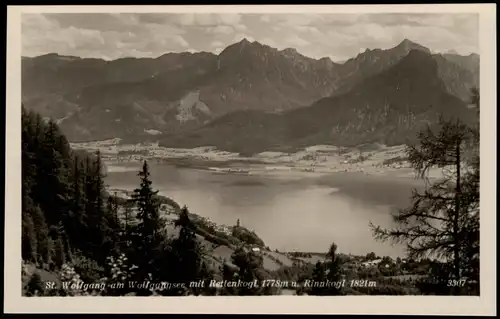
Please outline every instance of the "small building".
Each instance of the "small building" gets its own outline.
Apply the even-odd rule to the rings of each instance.
[[[377,260],[373,260],[362,263],[363,266],[366,267],[371,267],[379,264],[382,260],[383,259],[375,259]]]

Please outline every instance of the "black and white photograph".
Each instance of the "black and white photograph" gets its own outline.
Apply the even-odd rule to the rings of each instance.
[[[479,297],[496,281],[480,274],[483,266],[494,270],[495,264],[480,253],[480,241],[489,240],[488,258],[495,259],[496,227],[484,214],[496,215],[493,201],[482,201],[486,188],[480,186],[480,154],[492,166],[497,156],[479,151],[486,135],[479,116],[487,117],[490,138],[494,138],[496,121],[495,78],[480,77],[496,68],[496,64],[480,67],[486,45],[482,40],[480,4],[467,10],[399,10],[340,10],[294,10],[291,4],[288,10],[247,10],[234,5],[232,10],[173,10],[161,5],[158,10],[115,10],[43,9],[18,12],[19,95],[7,108],[16,124],[20,185],[14,198],[19,198],[18,209],[7,212],[17,221],[21,277],[20,298],[66,297],[60,304],[76,297],[150,297],[162,300],[181,297],[193,299],[284,295],[298,301],[323,295],[340,303],[349,296],[460,296]],[[489,95],[480,104],[481,84],[489,86]],[[483,165],[483,174],[496,175],[495,167]],[[91,312],[93,299],[85,299]],[[495,43],[494,33],[486,37]]]

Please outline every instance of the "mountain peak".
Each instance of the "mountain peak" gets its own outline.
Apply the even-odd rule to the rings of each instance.
[[[294,48],[287,48],[282,51],[285,53],[291,53],[296,54],[298,53],[296,49]]]
[[[297,49],[293,48],[287,48],[281,51],[285,56],[292,57],[303,57],[303,55],[298,52]]]
[[[405,40],[404,38],[400,44],[401,45],[415,44],[416,43],[412,41],[407,38],[405,38]]]
[[[431,53],[430,49],[410,40],[406,38],[400,43],[394,49],[398,51],[403,51],[402,53],[406,54],[410,52],[412,50],[416,50],[425,51],[423,52]]]
[[[219,55],[219,56],[223,56],[229,54],[230,52],[234,52],[241,53],[248,50],[248,49],[256,47],[259,47],[260,45],[258,42],[254,41],[255,42],[250,42],[247,38],[243,38],[243,39],[226,47]]]

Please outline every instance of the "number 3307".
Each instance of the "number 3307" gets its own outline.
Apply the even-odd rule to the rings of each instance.
[[[447,286],[450,287],[464,287],[466,282],[466,280],[464,279],[460,280],[448,280]]]

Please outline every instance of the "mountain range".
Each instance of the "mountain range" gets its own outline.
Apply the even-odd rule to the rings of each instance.
[[[404,40],[394,48],[367,50],[341,64],[332,62],[329,58],[315,59],[304,56],[292,48],[281,50],[244,39],[227,47],[218,55],[210,53],[169,53],[156,58],[126,58],[110,61],[49,54],[32,58],[22,57],[22,96],[24,105],[39,112],[44,116],[55,118],[70,141],[97,140],[118,137],[125,141],[160,140],[162,145],[176,147],[211,145],[231,151],[258,151],[315,144],[355,145],[361,143],[379,142],[388,144],[401,143],[423,123],[433,122],[439,112],[466,118],[473,116],[467,107],[471,87],[479,87],[479,55],[462,56],[450,53],[434,54],[427,48],[409,40]]]

